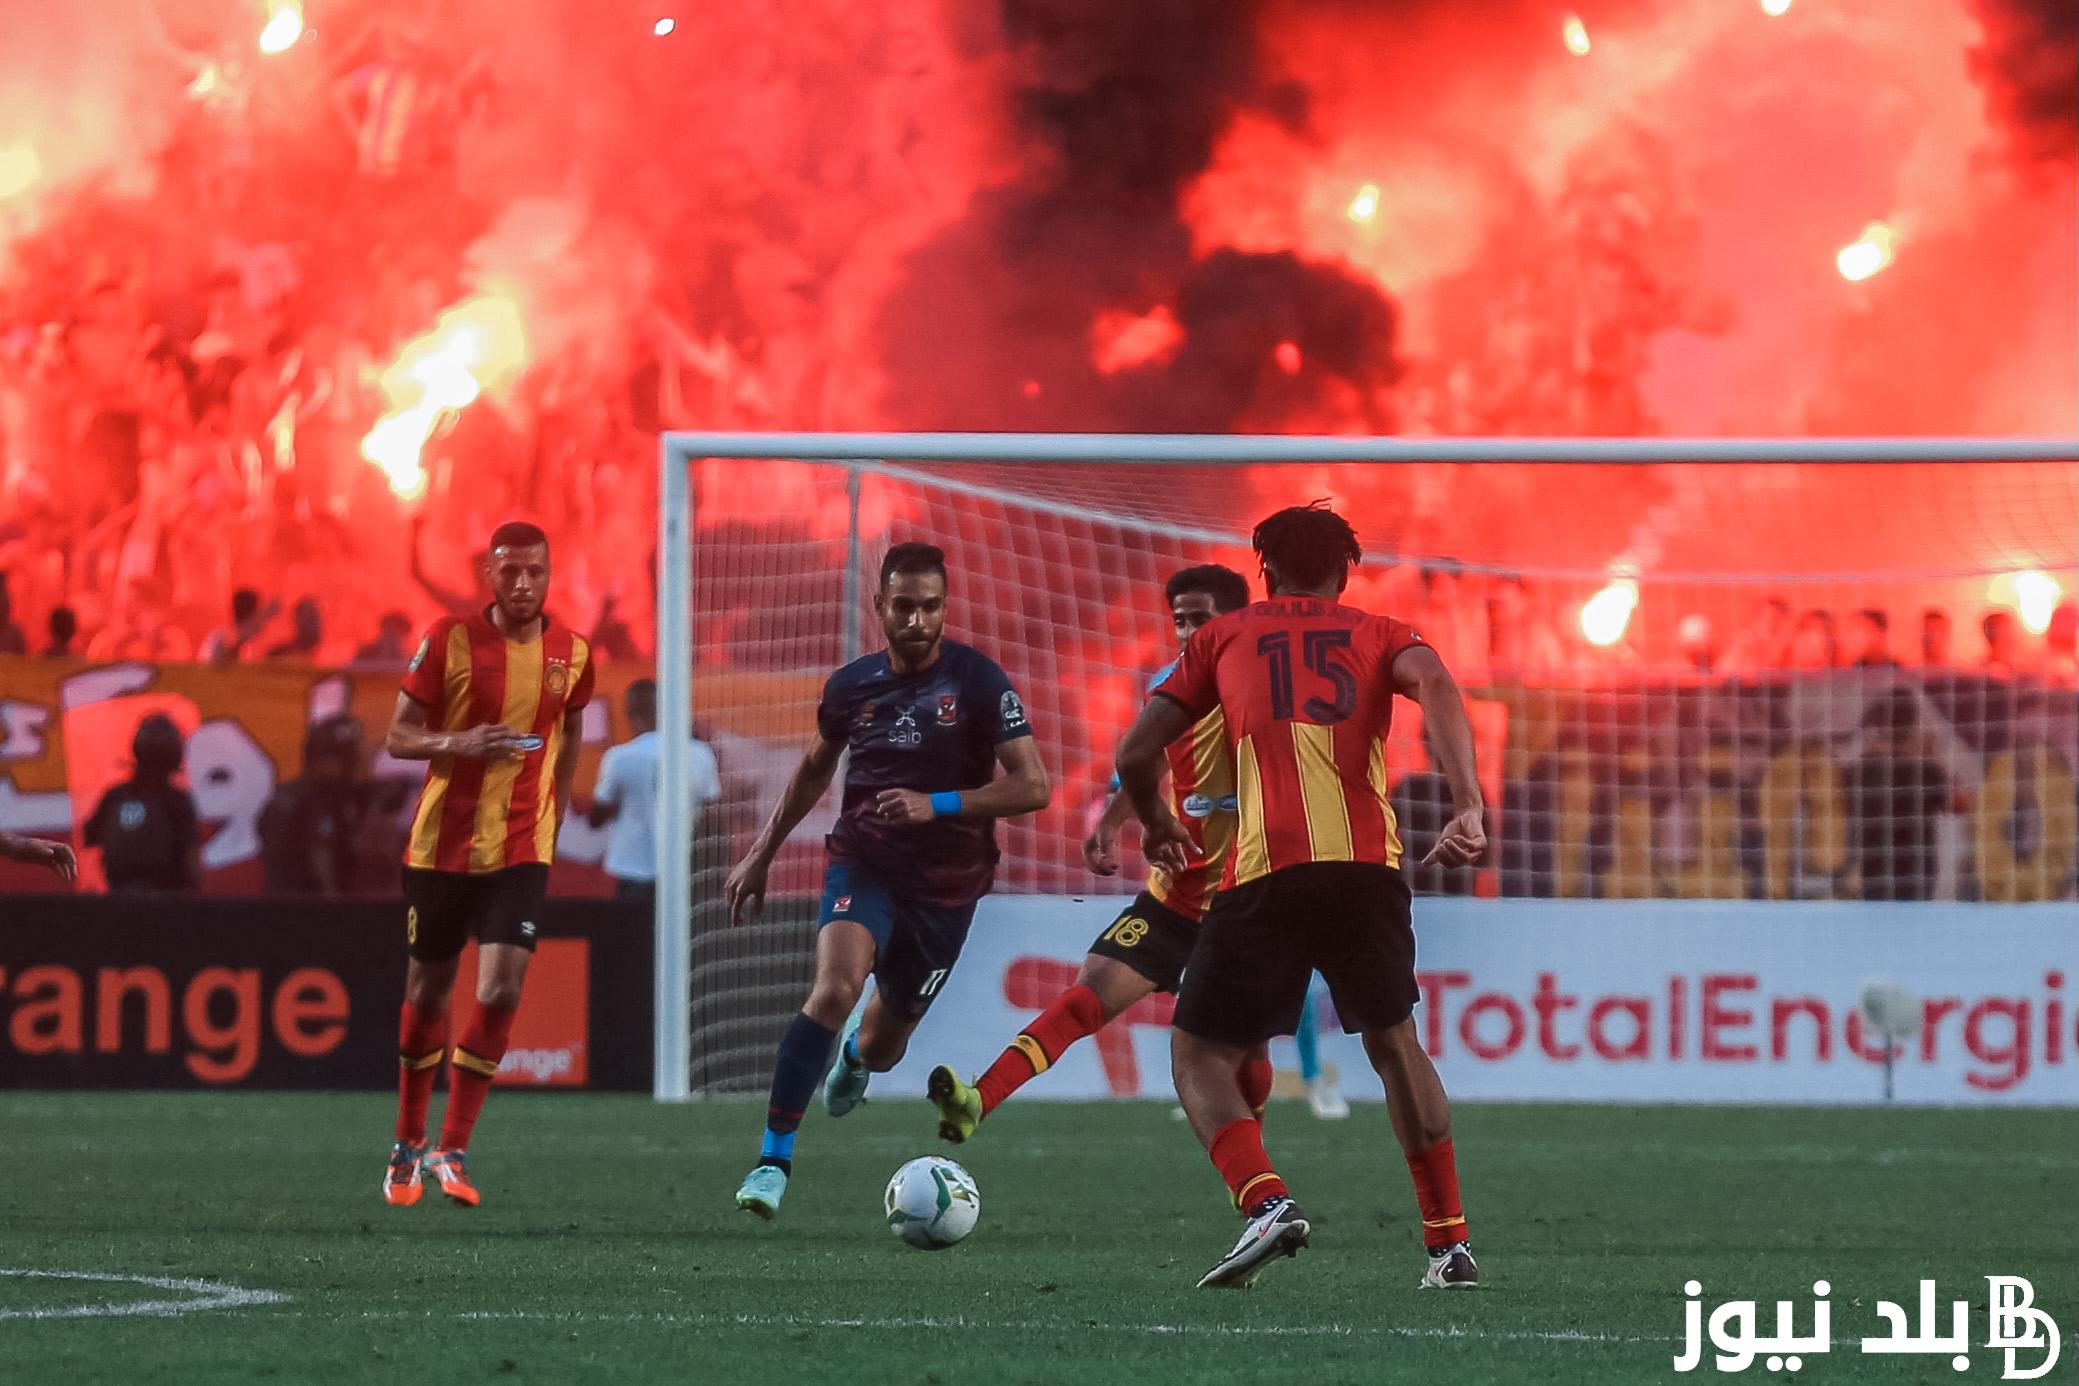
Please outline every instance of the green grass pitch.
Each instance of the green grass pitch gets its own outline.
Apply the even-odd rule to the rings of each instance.
[[[1315,1221],[1314,1246],[1243,1293],[1198,1292],[1193,1283],[1237,1232],[1217,1176],[1167,1106],[1012,1103],[957,1155],[979,1181],[983,1218],[967,1244],[936,1255],[903,1248],[882,1224],[881,1187],[903,1158],[940,1149],[925,1102],[874,1102],[841,1122],[810,1116],[782,1220],[769,1227],[733,1210],[731,1196],[754,1151],[762,1106],[741,1101],[659,1107],[638,1098],[494,1093],[472,1152],[485,1207],[387,1209],[376,1192],[392,1108],[383,1095],[15,1094],[5,1117],[0,1377],[11,1382],[784,1382],[913,1383],[1615,1382],[1673,1380],[1686,1278],[1718,1297],[1809,1300],[1814,1278],[1832,1281],[1836,1348],[1796,1377],[1813,1382],[1996,1379],[2000,1355],[1980,1349],[1969,1379],[1940,1359],[1863,1357],[1851,1340],[1877,1331],[1876,1298],[1912,1304],[1921,1276],[1974,1303],[1973,1343],[1984,1340],[1984,1274],[2025,1274],[2069,1336],[2079,1332],[2079,1116],[2069,1112],[1466,1106],[1456,1114],[1460,1170],[1487,1284],[1473,1295],[1416,1291],[1422,1258],[1408,1177],[1377,1105],[1325,1124],[1291,1101],[1273,1104],[1267,1141]],[[26,1270],[206,1281],[283,1298],[157,1315],[32,1316],[29,1312],[208,1298],[196,1288],[24,1275]],[[2068,1342],[2057,1376],[2078,1375],[2079,1343]]]

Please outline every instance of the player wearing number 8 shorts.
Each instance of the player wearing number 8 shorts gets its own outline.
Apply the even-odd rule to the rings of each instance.
[[[1198,854],[1178,870],[1152,865],[1145,888],[1092,943],[1074,983],[1026,1026],[973,1085],[962,1081],[952,1065],[937,1066],[928,1079],[928,1093],[939,1113],[939,1136],[957,1144],[972,1136],[984,1118],[1020,1087],[1055,1064],[1072,1044],[1095,1032],[1154,992],[1176,992],[1236,827],[1233,764],[1221,712],[1216,709],[1167,748],[1170,808],[1193,838]],[[1164,590],[1179,645],[1216,616],[1248,605],[1249,589],[1244,576],[1217,564],[1183,569],[1171,577]],[[1086,864],[1100,877],[1116,874],[1116,834],[1132,806],[1115,789],[1084,846]],[[1250,1110],[1260,1111],[1268,1097],[1272,1073],[1267,1054],[1260,1046],[1239,1069],[1236,1082]],[[1160,684],[1176,668],[1172,662],[1150,684]]]

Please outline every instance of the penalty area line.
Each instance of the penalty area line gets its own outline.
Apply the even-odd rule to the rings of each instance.
[[[211,1280],[95,1271],[75,1271],[0,1267],[0,1279],[69,1281],[102,1284],[134,1285],[191,1296],[183,1299],[151,1299],[30,1308],[0,1308],[0,1320],[40,1320],[127,1317],[175,1317],[206,1311],[287,1303],[290,1297],[278,1292],[245,1288]]]

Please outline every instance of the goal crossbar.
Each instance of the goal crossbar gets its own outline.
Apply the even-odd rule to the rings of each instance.
[[[684,866],[691,856],[690,747],[692,736],[692,528],[690,463],[707,458],[755,461],[1037,463],[1131,462],[1164,465],[1501,462],[1575,464],[1763,463],[2068,462],[2079,460],[2079,438],[1781,438],[1683,439],[1647,438],[1482,438],[1103,434],[666,432],[660,446],[657,621],[660,751],[656,877],[653,1094],[659,1100],[683,1100],[690,1095],[691,880]]]

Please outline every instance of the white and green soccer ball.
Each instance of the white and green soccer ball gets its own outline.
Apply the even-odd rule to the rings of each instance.
[[[914,1158],[898,1168],[888,1184],[884,1200],[888,1224],[893,1234],[912,1247],[931,1250],[944,1249],[958,1243],[972,1232],[979,1215],[979,1191],[973,1179],[961,1165],[943,1157],[930,1156]]]

